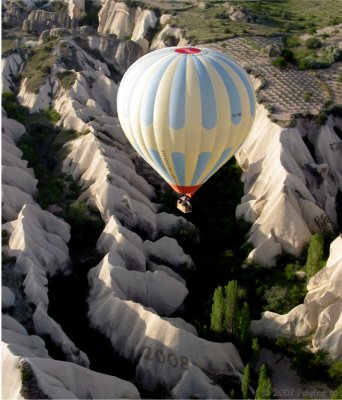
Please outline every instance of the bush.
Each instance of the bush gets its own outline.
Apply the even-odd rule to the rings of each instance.
[[[77,74],[73,71],[65,71],[57,73],[57,77],[62,87],[67,90],[71,88],[71,87],[74,83],[77,77]]]
[[[38,47],[34,50],[32,52],[27,62],[24,67],[23,72],[23,78],[26,78],[26,86],[27,90],[33,93],[38,93],[40,88],[46,81],[47,77],[50,72],[52,67],[55,63],[56,59],[56,55],[51,55],[51,51],[53,48],[53,43],[49,43]]]
[[[85,0],[85,9],[86,15],[82,18],[80,19],[79,23],[80,27],[85,25],[90,26],[97,30],[99,23],[98,15],[100,8],[97,4],[97,3],[92,0]]]
[[[2,105],[4,108],[9,118],[12,118],[23,124],[26,122],[26,119],[29,114],[29,112],[28,108],[21,106],[18,102],[16,97],[13,93],[9,92],[5,92],[3,93],[2,94]]]
[[[342,361],[334,361],[330,366],[328,372],[329,377],[334,380],[341,382],[342,382]]]
[[[50,108],[43,110],[44,115],[50,120],[50,122],[55,124],[56,123],[59,121],[61,117],[59,113],[55,110],[51,108]]]
[[[307,278],[310,279],[314,275],[320,270],[322,269],[325,264],[325,260],[323,259],[324,241],[323,236],[317,233],[312,236],[309,247],[307,255],[307,259],[306,263],[305,268],[307,274]]]
[[[303,380],[320,380],[326,376],[327,366],[327,354],[324,350],[319,350],[313,353],[307,348],[307,343],[302,340],[294,339],[278,338],[275,343],[278,348],[282,350],[285,354],[291,358],[291,363]]]
[[[290,49],[284,48],[281,53],[281,55],[284,59],[286,62],[290,62],[290,63],[294,61],[294,54]]]
[[[320,48],[322,44],[320,39],[316,38],[310,38],[305,41],[305,46],[309,49],[316,49]]]
[[[304,97],[304,101],[307,102],[309,102],[311,99],[313,95],[312,92],[308,91],[305,91],[303,97]]]
[[[334,400],[338,400],[342,399],[342,384],[334,391],[333,391],[330,398]]]
[[[285,68],[287,65],[287,63],[284,57],[283,56],[279,56],[272,62],[273,66],[280,68]]]
[[[300,39],[296,36],[289,36],[284,39],[284,44],[288,47],[296,47],[300,46],[301,42]]]

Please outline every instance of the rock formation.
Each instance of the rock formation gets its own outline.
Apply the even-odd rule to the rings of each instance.
[[[304,245],[308,243],[313,233],[320,232],[333,232],[337,222],[337,217],[335,207],[335,200],[338,190],[342,185],[341,174],[342,170],[338,161],[338,152],[332,150],[330,144],[340,141],[333,128],[341,123],[339,118],[330,117],[328,123],[322,127],[318,128],[305,129],[300,125],[294,128],[282,128],[278,125],[270,121],[263,106],[258,106],[256,120],[248,137],[236,156],[238,162],[244,171],[243,177],[245,194],[236,210],[237,218],[243,217],[252,224],[249,234],[249,240],[255,248],[250,254],[249,258],[263,265],[274,265],[276,256],[284,251],[297,256]],[[303,139],[306,135],[314,144],[316,151],[315,155],[311,155]]]
[[[40,35],[44,30],[60,27],[69,28],[74,28],[77,26],[77,22],[75,19],[71,19],[67,13],[61,12],[51,12],[43,10],[33,10],[23,22],[23,30],[29,32]]]
[[[135,41],[141,38],[145,38],[149,30],[150,29],[155,27],[158,19],[157,18],[153,11],[147,10],[143,10],[139,7],[137,8],[129,7],[123,2],[121,2],[106,0],[101,9],[99,15],[99,23],[98,32],[114,34],[119,38],[122,39],[130,38]]]
[[[6,114],[3,112],[2,119],[2,206],[2,216],[5,221],[10,221],[17,218],[17,215],[25,204],[35,204],[34,196],[36,192],[37,181],[34,176],[33,170],[27,167],[27,161],[22,159],[22,152],[15,144],[25,132],[25,127],[15,120],[7,118]]]
[[[29,335],[26,329],[12,317],[4,315],[2,319],[2,397],[7,399],[36,398],[68,399],[77,398],[116,398],[139,399],[140,395],[137,389],[132,383],[107,375],[95,372],[71,362],[59,361],[50,358],[44,342],[39,336]]]
[[[340,284],[342,277],[342,236],[340,236],[331,243],[330,250],[330,254],[326,266],[310,279],[307,287],[308,291],[303,304],[297,306],[288,313],[284,315],[280,315],[269,311],[265,312],[260,320],[252,322],[251,329],[254,334],[260,334],[272,337],[303,338],[311,338],[311,345],[313,350],[322,349],[328,352],[332,359],[342,359],[342,339],[341,335],[342,325],[342,289]]]
[[[22,25],[24,21],[27,17],[30,12],[30,8],[34,8],[34,4],[29,4],[28,7],[23,2],[19,2],[9,1],[3,6],[5,7],[4,11],[3,22],[6,27],[10,28],[15,27],[21,29]]]

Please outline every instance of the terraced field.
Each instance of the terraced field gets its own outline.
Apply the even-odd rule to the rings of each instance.
[[[324,106],[327,101],[332,100],[337,103],[341,102],[342,83],[337,82],[338,71],[341,67],[341,63],[335,63],[331,68],[322,70],[319,73],[311,70],[303,71],[291,67],[281,70],[272,65],[272,58],[262,52],[267,45],[277,43],[277,39],[272,39],[261,37],[252,37],[244,38],[240,37],[208,44],[202,46],[217,49],[230,56],[240,63],[254,75],[262,79],[263,84],[260,90],[260,95],[259,100],[264,103],[272,115],[273,119],[287,123],[290,119],[292,114],[306,113],[317,114]]]

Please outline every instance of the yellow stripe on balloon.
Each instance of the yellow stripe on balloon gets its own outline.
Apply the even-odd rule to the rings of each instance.
[[[186,131],[185,152],[186,156],[185,179],[186,185],[190,186],[196,167],[201,144],[201,137],[200,133],[202,129],[201,118],[201,95],[198,75],[193,60],[193,56],[187,56],[186,83],[186,102],[185,106],[186,124]]]

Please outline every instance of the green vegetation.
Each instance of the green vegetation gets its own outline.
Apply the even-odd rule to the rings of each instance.
[[[92,27],[97,30],[99,24],[98,15],[100,8],[100,7],[97,3],[92,0],[85,0],[85,11],[86,15],[82,18],[81,18],[79,22],[80,26],[87,25]]]
[[[280,32],[284,30],[294,32],[312,32],[319,28],[331,25],[337,24],[342,21],[342,17],[340,12],[341,4],[341,0],[318,0],[314,1],[308,0],[302,0],[299,2],[295,0],[280,1],[276,0],[264,0],[255,2],[244,2],[245,7],[251,10],[256,17],[266,26],[269,25]],[[239,3],[237,0],[232,3]]]
[[[312,236],[307,255],[307,259],[305,267],[306,272],[307,276],[307,279],[309,279],[325,266],[326,260],[324,256],[324,239],[322,235],[317,233]]]
[[[272,62],[273,66],[280,68],[285,68],[287,65],[287,63],[284,57],[283,56],[279,56]]]
[[[57,123],[60,119],[61,117],[59,113],[55,110],[53,108],[50,108],[43,110],[44,115],[48,118],[51,123],[53,124]]]
[[[241,346],[245,346],[250,339],[249,328],[251,320],[248,303],[244,302],[242,306],[240,305],[245,297],[245,291],[239,287],[236,280],[231,281],[223,288],[219,286],[214,292],[211,315],[211,330],[219,337],[224,337],[223,334],[228,333],[229,338],[235,338],[240,345]]]
[[[337,389],[333,391],[331,396],[330,398],[334,400],[338,400],[342,399],[342,383]]]
[[[39,89],[45,82],[52,68],[56,61],[56,55],[52,53],[53,47],[53,43],[49,42],[29,51],[29,57],[25,65],[22,73],[22,77],[27,79],[26,84],[27,90],[33,93],[38,93]]]
[[[325,383],[333,390],[335,390],[334,395],[339,395],[342,385],[342,361],[334,361],[330,360],[326,351],[320,350],[313,352],[310,349],[308,340],[279,338],[276,340],[272,340],[264,338],[260,338],[263,346],[269,348],[274,352],[281,352],[290,358],[292,366],[297,372],[303,381],[320,381]],[[339,397],[330,397],[334,399]]]
[[[222,334],[224,332],[225,328],[223,321],[226,306],[225,301],[223,288],[220,285],[219,287],[215,289],[214,295],[213,298],[213,302],[211,316],[211,329],[218,334]]]
[[[305,91],[303,96],[304,100],[304,101],[309,102],[311,99],[313,95],[312,92],[308,91]]]
[[[267,369],[265,364],[262,364],[259,370],[258,386],[255,395],[255,399],[263,400],[268,399],[272,399],[272,391],[273,391],[271,382],[268,376]]]
[[[4,229],[2,229],[2,235],[1,233],[2,242],[2,246],[4,246],[8,245],[9,241],[10,235],[8,231]]]
[[[249,395],[250,389],[249,390],[250,382],[250,373],[251,375],[250,369],[250,365],[248,362],[247,364],[244,368],[243,372],[243,376],[241,384],[242,399],[249,399]]]
[[[22,361],[19,367],[20,372],[21,376],[21,386],[20,393],[24,398],[29,399],[52,399],[44,393],[41,389],[38,383],[32,368],[30,364],[26,361]]]
[[[322,43],[320,39],[313,37],[312,38],[308,38],[305,42],[305,46],[309,49],[317,49],[321,47]]]
[[[16,44],[15,39],[9,38],[3,38],[1,42],[1,49],[2,57],[6,57],[16,49]]]
[[[23,124],[25,124],[28,118],[29,114],[29,110],[25,107],[22,106],[18,104],[16,97],[13,93],[9,92],[3,92],[2,95],[2,105],[4,108],[9,118],[12,118]]]
[[[238,294],[238,284],[235,280],[230,282],[224,287],[225,299],[225,307],[223,321],[225,328],[231,336],[235,330],[236,321]]]
[[[77,76],[77,74],[73,71],[65,71],[57,73],[57,77],[60,82],[61,86],[65,89],[69,90],[74,83],[75,83]]]

